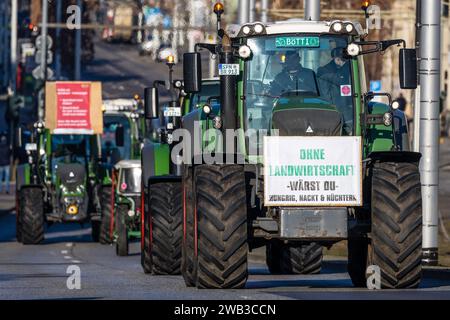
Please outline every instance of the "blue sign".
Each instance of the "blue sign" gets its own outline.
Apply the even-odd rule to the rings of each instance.
[[[377,92],[381,92],[382,88],[381,80],[371,80],[370,83],[370,91],[377,93]]]

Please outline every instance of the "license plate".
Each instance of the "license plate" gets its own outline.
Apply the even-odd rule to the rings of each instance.
[[[238,76],[239,74],[239,64],[219,64],[219,76]]]
[[[181,108],[177,107],[169,107],[164,110],[164,116],[167,117],[180,117],[181,115]]]
[[[25,150],[28,151],[36,151],[37,149],[37,144],[35,143],[27,143],[25,146]]]

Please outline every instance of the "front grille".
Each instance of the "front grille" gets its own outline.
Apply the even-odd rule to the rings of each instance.
[[[334,110],[319,109],[313,108],[293,108],[291,109],[278,110],[273,113],[272,120],[272,127],[279,130],[279,136],[338,136],[342,135],[342,119],[340,113]]]

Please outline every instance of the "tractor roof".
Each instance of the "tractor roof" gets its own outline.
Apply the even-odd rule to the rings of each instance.
[[[346,24],[353,24],[354,28],[359,35],[362,35],[364,32],[363,28],[358,21],[342,20],[318,21],[312,21],[301,19],[290,19],[288,20],[280,21],[272,23],[264,24],[260,22],[247,23],[242,25],[230,25],[227,30],[229,34],[232,38],[236,37],[240,34],[243,27],[247,25],[249,26],[253,26],[257,24],[262,24],[265,28],[265,34],[271,35],[274,34],[305,33],[331,33],[331,26],[335,23],[340,22]]]
[[[128,111],[132,111],[136,110],[136,101],[133,99],[110,99],[108,100],[103,100],[102,106],[104,111],[107,113],[122,112]]]
[[[123,160],[119,161],[114,167],[117,171],[120,168],[124,169],[141,168],[141,160]]]

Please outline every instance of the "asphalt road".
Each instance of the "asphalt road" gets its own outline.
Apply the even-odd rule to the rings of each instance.
[[[326,257],[321,274],[312,276],[296,276],[270,275],[264,263],[264,253],[260,251],[251,254],[249,269],[250,275],[246,290],[200,290],[193,288],[186,288],[182,276],[153,276],[145,275],[141,268],[138,242],[131,247],[131,255],[127,257],[116,257],[114,246],[105,246],[91,242],[89,225],[82,226],[70,224],[52,226],[46,230],[45,241],[40,245],[26,246],[16,242],[15,235],[15,227],[14,200],[13,196],[0,195],[0,299],[178,299],[182,300],[201,299],[219,299],[244,300],[273,299],[426,299],[434,300],[450,299],[450,271],[442,269],[426,269],[421,287],[416,290],[388,291],[373,291],[353,288],[346,270],[346,261],[339,258]],[[96,47],[96,60],[92,64],[85,67],[84,79],[103,81],[104,98],[129,97],[136,92],[141,91],[155,79],[167,76],[167,66],[151,63],[149,57],[140,57],[132,46],[101,44]],[[79,266],[81,273],[81,289],[67,289],[68,267],[74,265]],[[446,182],[440,193],[442,203],[447,202],[450,191]],[[446,173],[443,177],[448,182],[450,173]],[[443,208],[445,215],[449,212],[448,208]]]
[[[0,216],[0,299],[178,299],[182,300],[201,299],[229,299],[233,300],[286,299],[433,299],[450,299],[450,273],[442,270],[427,270],[419,290],[386,291],[373,291],[353,288],[346,271],[345,260],[327,258],[321,274],[312,276],[296,276],[270,275],[262,260],[261,252],[252,255],[249,269],[250,275],[246,290],[201,290],[186,287],[181,276],[152,276],[144,274],[140,266],[139,243],[132,244],[130,257],[116,257],[114,246],[92,243],[90,237],[90,229],[88,225],[83,228],[74,224],[55,225],[47,229],[44,242],[40,245],[23,245],[15,241],[15,214],[11,212]],[[81,273],[81,289],[68,289],[66,283],[68,278],[67,269],[73,265],[79,266]]]
[[[84,67],[82,78],[85,80],[94,81],[102,81],[103,99],[126,98],[132,98],[134,94],[143,94],[144,88],[152,86],[154,80],[167,80],[169,72],[165,63],[154,63],[149,56],[140,56],[136,47],[128,44],[111,44],[103,42],[97,42],[95,48],[96,52],[94,61]],[[174,71],[174,80],[182,74],[181,64],[175,66]]]

